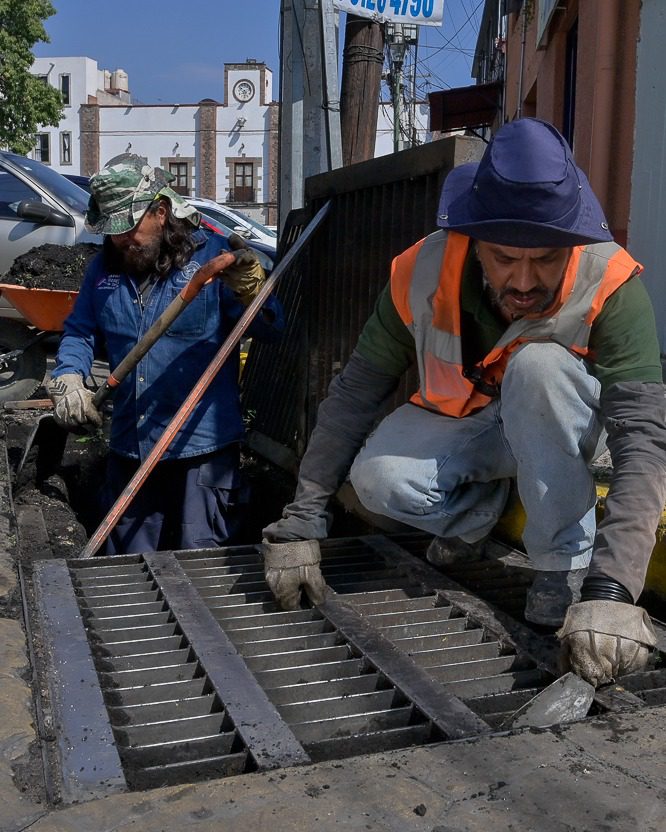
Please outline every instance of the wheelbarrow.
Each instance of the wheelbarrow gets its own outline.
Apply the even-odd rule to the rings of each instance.
[[[38,390],[45,378],[47,366],[47,354],[44,341],[48,337],[63,331],[64,321],[71,311],[77,296],[77,291],[29,288],[18,285],[0,283],[0,294],[18,313],[17,319],[0,318],[0,403],[25,400]]]

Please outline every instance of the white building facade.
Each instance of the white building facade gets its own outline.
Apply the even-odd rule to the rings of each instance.
[[[66,101],[64,118],[56,128],[42,128],[37,134],[34,156],[64,174],[91,175],[117,154],[129,152],[147,157],[149,163],[169,170],[176,177],[173,185],[182,195],[207,198],[235,207],[267,225],[277,224],[278,103],[272,99],[272,72],[265,64],[252,60],[224,65],[224,104],[209,98],[192,104],[133,104],[129,89],[129,80],[124,70],[100,70],[94,60],[85,57],[69,58],[36,58],[31,71],[62,91]],[[376,148],[376,156],[393,152],[393,130],[390,105],[380,106]],[[428,112],[426,104],[417,107],[416,119],[419,142],[431,140],[427,130]]]
[[[123,105],[131,104],[127,74],[122,70],[99,70],[96,61],[86,57],[64,57],[60,58],[36,58],[30,71],[61,92],[64,103],[64,116],[57,127],[44,127],[37,134],[33,156],[63,173],[79,174],[81,169],[81,137],[79,117],[80,105],[91,103]]]

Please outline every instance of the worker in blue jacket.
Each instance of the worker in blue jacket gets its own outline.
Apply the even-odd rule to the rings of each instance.
[[[230,247],[228,239],[200,228],[198,211],[167,185],[173,177],[163,169],[150,167],[142,157],[128,156],[108,165],[91,178],[91,198],[86,217],[88,230],[105,235],[103,247],[86,272],[74,309],[66,321],[48,391],[55,405],[55,419],[65,428],[78,429],[83,425],[101,426],[102,417],[93,404],[93,393],[86,385],[96,351],[103,343],[111,367],[117,366],[202,265]],[[108,554],[219,546],[230,540],[239,525],[243,495],[239,474],[240,448],[243,432],[238,380],[240,356],[238,348],[225,363],[106,541]],[[111,506],[154,445],[266,279],[254,253],[249,253],[206,285],[115,391],[110,436],[110,450],[105,495],[105,510]],[[278,339],[283,328],[283,314],[277,299],[269,297],[247,334],[264,342]]]

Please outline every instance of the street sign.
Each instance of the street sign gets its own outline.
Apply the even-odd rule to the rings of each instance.
[[[420,25],[440,26],[443,19],[443,12],[444,0],[332,0],[333,6],[342,11],[361,17],[367,17],[378,22],[408,23]]]

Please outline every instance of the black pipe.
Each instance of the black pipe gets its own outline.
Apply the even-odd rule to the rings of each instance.
[[[582,584],[580,601],[600,600],[615,601],[623,603],[634,604],[633,598],[629,592],[621,583],[610,577],[603,575],[596,575],[592,576],[586,576]]]

